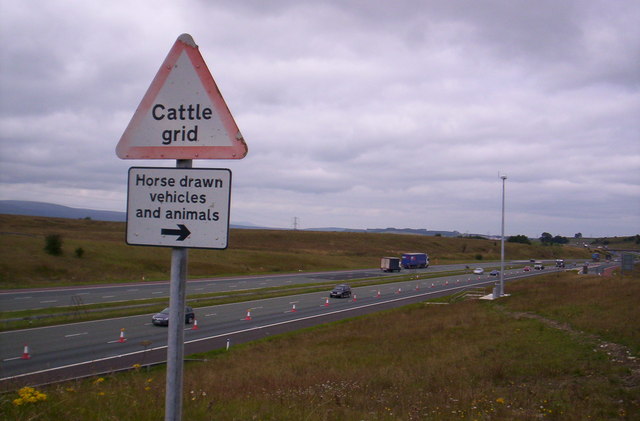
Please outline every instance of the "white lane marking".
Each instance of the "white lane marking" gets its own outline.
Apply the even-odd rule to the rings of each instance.
[[[102,298],[113,298],[116,296],[112,295],[109,295],[105,296],[100,297]]]
[[[15,297],[14,300],[21,300],[30,299],[33,297],[29,296],[27,297]]]
[[[83,332],[81,333],[71,334],[65,335],[66,338],[73,337],[77,336],[86,335],[89,333],[87,332]]]
[[[9,361],[21,359],[21,357],[13,357],[11,358],[3,359],[2,361],[4,362]]]
[[[127,292],[134,292],[139,291],[139,289],[128,289]]]
[[[87,292],[83,292],[81,293],[77,293],[74,295],[87,295],[91,294]]]
[[[40,303],[53,303],[59,301],[57,300],[48,300],[44,301],[40,301]]]
[[[205,317],[208,317],[217,315],[217,313],[208,313],[210,314],[205,314]]]
[[[152,292],[152,294],[161,294],[166,293],[162,291],[158,291],[160,292]]]

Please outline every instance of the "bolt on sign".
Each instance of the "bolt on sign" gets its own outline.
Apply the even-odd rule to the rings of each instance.
[[[249,150],[213,78],[192,37],[187,34],[182,34],[177,39],[157,73],[116,147],[116,155],[122,159],[243,159]]]

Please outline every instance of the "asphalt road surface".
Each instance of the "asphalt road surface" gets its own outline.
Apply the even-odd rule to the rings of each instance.
[[[81,305],[155,298],[164,298],[169,299],[169,281],[88,286],[4,291],[0,292],[0,307],[3,311],[32,310],[45,308]],[[365,269],[361,270],[305,273],[275,275],[230,277],[202,279],[192,279],[187,282],[187,295],[200,294],[239,290],[246,290],[270,287],[333,281],[337,282],[385,276],[397,276],[398,272],[392,273],[386,273],[378,269]],[[465,264],[454,264],[452,265],[433,265],[425,269],[404,270],[400,273],[433,273],[465,269]],[[498,261],[489,263],[470,263],[471,267],[499,267]],[[518,262],[506,262],[506,264],[524,264],[523,260]]]
[[[129,368],[134,364],[146,365],[166,361],[167,329],[151,325],[151,314],[144,315],[14,331],[0,333],[0,390],[12,389],[23,384],[39,384]],[[496,282],[496,276],[468,274],[353,288],[352,298],[328,299],[328,291],[206,307],[196,308],[197,327],[185,325],[185,355],[225,347],[228,340],[231,345],[279,333],[421,301]],[[510,280],[525,276],[533,276],[554,271],[548,268],[543,271],[523,272],[521,268],[505,272],[505,279]]]

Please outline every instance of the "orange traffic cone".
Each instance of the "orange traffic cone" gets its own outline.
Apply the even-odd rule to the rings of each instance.
[[[194,323],[192,329],[190,330],[196,330],[200,329],[198,327],[197,319],[194,319]]]
[[[400,294],[401,292],[401,288],[398,288],[397,292],[396,293],[396,294]]]
[[[291,312],[295,312],[297,311],[296,308],[295,304],[296,303],[292,304],[292,307]]]
[[[381,295],[380,290],[378,290],[377,293],[376,297],[380,297]]]
[[[419,289],[419,284],[416,284],[415,290],[418,291]]]
[[[123,327],[120,332],[120,336],[118,341],[119,343],[123,343],[127,341],[126,340],[124,334],[125,329]]]
[[[29,352],[28,345],[25,344],[24,347],[23,354],[21,358],[21,359],[26,360],[31,358]]]
[[[251,317],[251,310],[249,310],[251,309],[247,310],[247,312],[246,316],[244,320],[249,320],[253,319]]]
[[[432,283],[431,286],[431,288],[434,288],[434,283]]]
[[[354,293],[353,300],[351,301],[356,302],[357,300],[357,298],[355,294]]]
[[[329,298],[326,298],[326,300],[324,306],[327,307],[329,306]]]

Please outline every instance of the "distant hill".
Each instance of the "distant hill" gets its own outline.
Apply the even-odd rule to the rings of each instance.
[[[126,222],[126,213],[122,212],[76,208],[60,205],[42,202],[9,200],[0,200],[0,214],[6,214],[51,217],[74,219],[88,219],[104,221]],[[457,237],[461,235],[458,231],[435,231],[423,229],[399,228],[387,228],[357,229],[334,227],[325,227],[323,228],[312,228],[302,229],[306,231],[383,233],[435,236],[438,235],[444,237]],[[230,224],[230,228],[243,229],[259,229],[282,230],[285,228],[274,228],[258,226],[248,222],[239,222],[236,224]]]
[[[87,218],[100,221],[126,222],[126,212],[98,210],[75,208],[54,204],[42,202],[9,200],[0,200],[0,214],[23,215],[32,216],[53,217],[71,219],[83,219]],[[268,229],[263,227],[259,227],[247,222],[241,222],[238,224],[231,224],[231,228],[244,229]]]
[[[457,231],[438,231],[422,229],[400,228],[377,228],[357,229],[333,227],[326,227],[324,228],[313,228],[303,229],[306,231],[323,231],[346,232],[378,233],[402,234],[411,235],[421,235],[434,236],[438,235],[444,237],[458,237],[462,235]]]
[[[48,203],[27,201],[5,200],[0,200],[0,213],[5,214],[36,216],[65,218],[70,219],[80,219],[89,218],[94,220],[124,222],[126,221],[126,213],[113,211],[97,210],[75,208]]]

